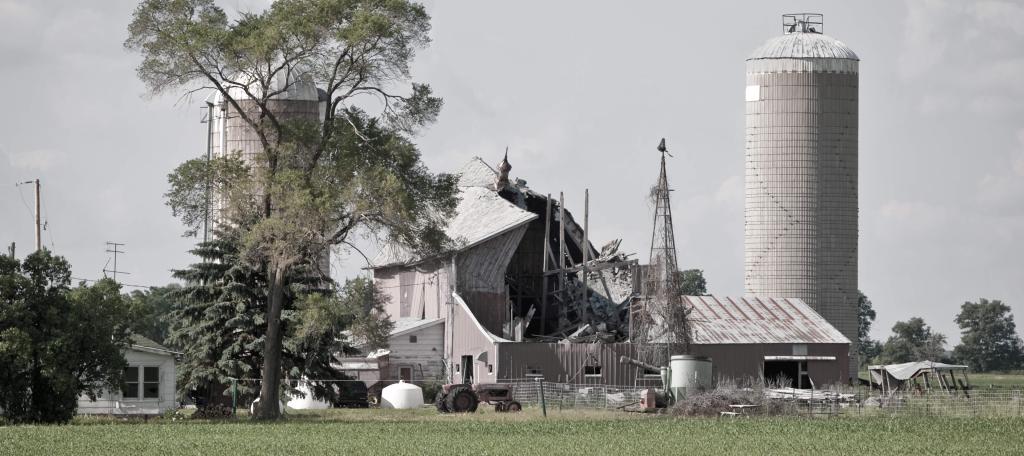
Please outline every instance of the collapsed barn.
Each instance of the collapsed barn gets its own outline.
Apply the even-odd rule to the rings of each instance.
[[[668,351],[666,344],[636,344],[630,343],[629,308],[642,300],[639,262],[618,251],[617,240],[597,251],[589,241],[585,222],[582,227],[560,201],[531,190],[522,179],[510,180],[507,159],[494,169],[476,157],[460,169],[460,202],[446,232],[458,246],[443,254],[426,258],[417,257],[395,245],[385,247],[371,266],[377,286],[388,296],[387,313],[402,325],[411,320],[444,319],[444,350],[438,357],[447,381],[470,383],[541,377],[549,381],[619,385],[657,385],[658,373],[618,362],[620,356],[636,357],[639,349]],[[846,380],[849,340],[799,299],[703,297],[685,297],[682,303],[692,310],[693,354],[713,357],[713,375],[719,378],[784,377],[794,388],[828,384]]]

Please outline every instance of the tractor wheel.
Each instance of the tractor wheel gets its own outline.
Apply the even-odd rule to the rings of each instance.
[[[467,385],[451,387],[446,399],[446,405],[449,411],[457,413],[470,413],[475,412],[478,406],[478,400],[474,392]]]
[[[520,403],[516,401],[511,401],[506,404],[505,403],[504,409],[505,411],[514,413],[519,412],[523,409]]]
[[[435,398],[435,405],[439,413],[450,413],[451,411],[447,405],[446,395],[444,393],[443,389],[439,390]]]

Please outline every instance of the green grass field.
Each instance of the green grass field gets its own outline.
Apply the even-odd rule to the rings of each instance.
[[[534,408],[517,415],[482,413],[471,415],[438,415],[429,409],[412,411],[356,410],[329,411],[316,416],[292,414],[286,422],[270,424],[253,423],[246,420],[219,422],[179,421],[123,422],[107,419],[80,419],[70,426],[0,426],[0,454],[61,456],[91,454],[114,455],[164,455],[189,454],[218,455],[259,454],[315,455],[416,454],[542,455],[673,454],[1019,454],[1024,453],[1024,420],[1015,418],[793,418],[688,419],[609,412],[558,412],[545,419]]]

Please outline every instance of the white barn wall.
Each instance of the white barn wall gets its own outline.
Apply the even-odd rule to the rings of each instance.
[[[411,380],[415,381],[440,379],[443,373],[444,339],[444,323],[440,322],[432,325],[402,334],[392,336],[390,340],[390,365],[388,379],[396,380],[400,378],[401,367],[411,368],[413,373]],[[417,341],[414,343],[410,342],[410,336],[416,336]]]

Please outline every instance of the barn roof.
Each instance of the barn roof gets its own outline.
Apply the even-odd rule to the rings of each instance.
[[[782,343],[820,344],[850,344],[849,340],[802,300],[793,298],[769,298],[753,297],[737,298],[706,296],[685,296],[684,301],[692,310],[690,317],[693,330],[693,342],[697,344],[759,344]]]
[[[497,172],[480,157],[475,156],[463,165],[457,173],[459,177],[458,185],[461,187],[480,187],[493,188],[497,178]]]
[[[493,171],[477,157],[465,165],[460,178],[459,201],[454,216],[445,229],[446,234],[456,243],[456,251],[465,250],[525,224],[538,218],[538,216],[513,204],[500,196],[493,190],[481,185],[485,180],[486,168],[492,173],[490,181],[493,183]],[[371,268],[375,268],[414,263],[421,260],[397,245],[386,245],[373,260]],[[465,183],[475,185],[461,185]]]

